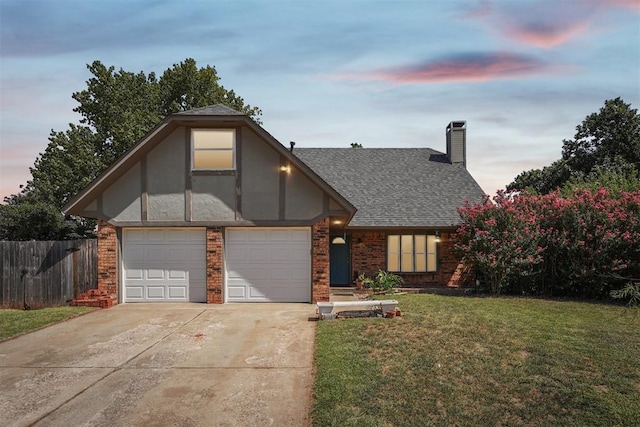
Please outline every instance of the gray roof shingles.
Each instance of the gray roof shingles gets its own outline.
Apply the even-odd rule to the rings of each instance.
[[[348,226],[357,227],[444,227],[457,225],[461,221],[457,210],[465,201],[480,202],[485,193],[462,164],[450,164],[444,154],[428,148],[297,148],[292,152],[358,209]]]
[[[234,116],[242,116],[246,114],[235,110],[231,108],[221,104],[216,104],[212,105],[179,112],[175,113],[177,115],[206,115],[219,116],[223,115]]]

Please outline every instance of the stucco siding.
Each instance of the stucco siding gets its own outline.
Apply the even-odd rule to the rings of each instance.
[[[297,220],[310,219],[320,215],[323,211],[323,194],[321,190],[301,173],[294,169],[286,178],[285,193],[285,218],[289,220]]]
[[[112,218],[118,221],[141,221],[141,168],[139,162],[121,177],[102,194],[102,211],[106,217]],[[86,209],[91,209],[93,205],[97,210],[97,203],[92,202]]]
[[[147,156],[148,217],[149,221],[185,220],[186,155],[185,148],[186,141],[184,128],[178,128],[156,146]]]
[[[247,128],[243,128],[242,133],[241,186],[242,192],[242,215],[244,219],[253,220],[277,220],[279,216],[279,186],[280,174],[279,167],[280,157],[278,153]]]
[[[235,181],[235,176],[196,176],[192,176],[192,221],[233,221],[235,217],[236,206]]]

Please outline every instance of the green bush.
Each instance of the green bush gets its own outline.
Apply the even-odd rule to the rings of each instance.
[[[383,291],[386,293],[391,293],[393,289],[398,287],[404,284],[404,280],[399,276],[393,273],[383,270],[379,270],[375,277],[372,281],[372,289],[375,291]]]

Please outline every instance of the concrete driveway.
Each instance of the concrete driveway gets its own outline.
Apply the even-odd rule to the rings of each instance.
[[[308,304],[236,304],[214,305],[190,304],[126,304],[92,313],[0,344],[0,417],[2,426],[232,426],[307,425],[310,402],[315,326],[308,318],[315,315],[315,306]]]

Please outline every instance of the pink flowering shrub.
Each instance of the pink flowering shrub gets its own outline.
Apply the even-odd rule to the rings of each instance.
[[[473,264],[489,285],[491,292],[498,293],[521,291],[530,294],[559,295],[573,295],[587,297],[601,296],[640,276],[640,191],[612,194],[604,188],[594,191],[583,189],[568,197],[561,196],[559,192],[543,195],[521,194],[512,198],[501,191],[490,201],[476,205],[467,204],[459,210],[463,222],[454,235],[455,251],[467,262]]]

